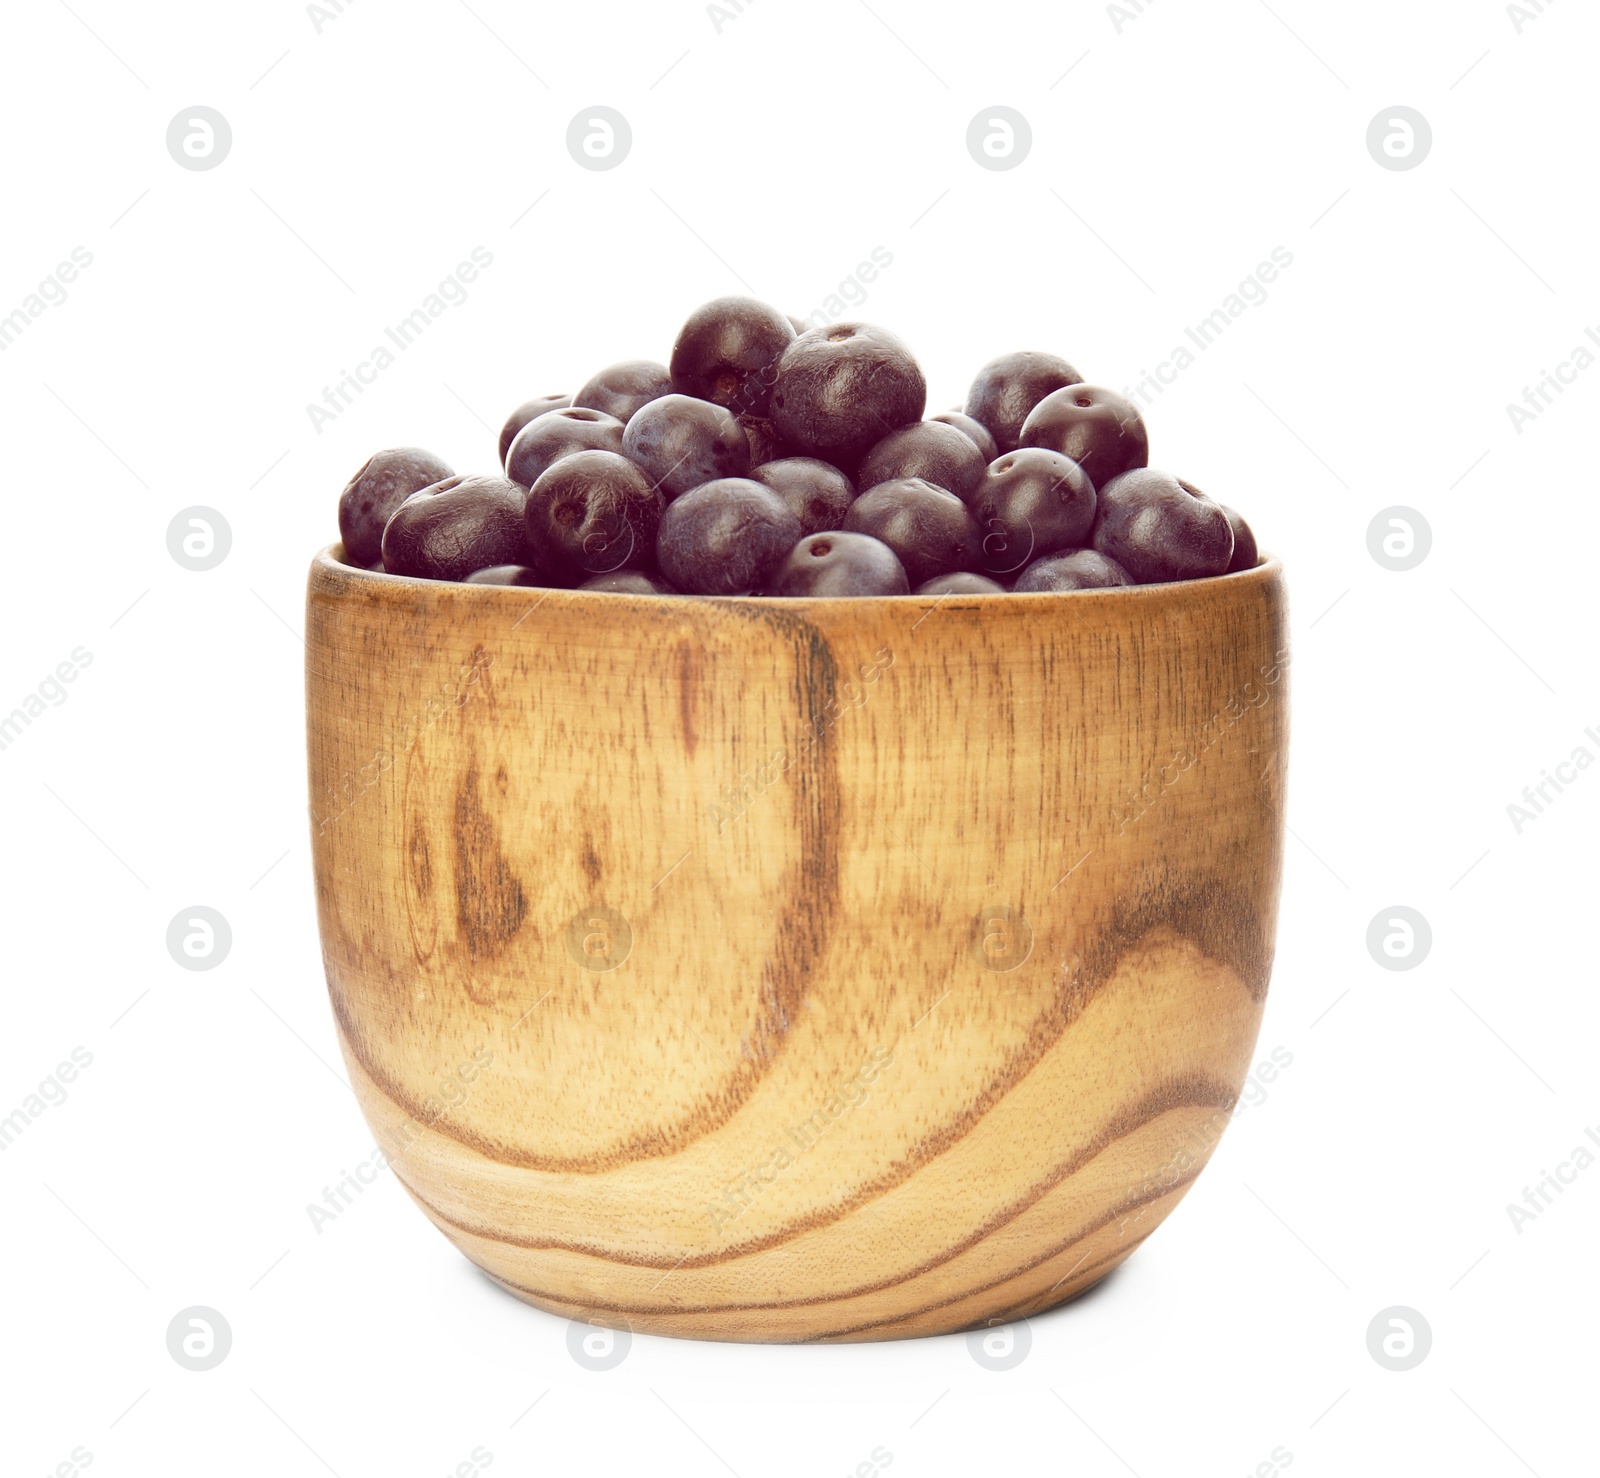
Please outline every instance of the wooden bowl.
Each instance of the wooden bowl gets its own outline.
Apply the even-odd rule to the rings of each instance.
[[[310,790],[320,927],[333,1012],[355,1093],[397,1176],[436,1226],[505,1289],[556,1314],[639,1331],[730,1340],[865,1340],[948,1332],[1038,1314],[1101,1280],[1165,1219],[1206,1163],[1245,1079],[1268,989],[1279,890],[1287,729],[1286,604],[1279,564],[1201,582],[1060,595],[778,601],[624,596],[406,580],[345,567],[335,545],[311,566],[307,621]]]

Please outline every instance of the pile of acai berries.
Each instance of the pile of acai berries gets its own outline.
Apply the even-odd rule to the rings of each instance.
[[[1066,360],[1043,352],[1008,353],[983,367],[962,408],[924,418],[927,388],[919,365],[899,338],[876,325],[848,321],[814,329],[754,299],[725,296],[696,309],[677,336],[668,364],[630,360],[600,371],[574,395],[548,395],[519,405],[499,434],[500,475],[461,475],[417,447],[379,452],[355,474],[340,497],[339,520],[346,562],[410,578],[667,595],[826,597],[1058,592],[1219,576],[1256,565],[1256,542],[1243,518],[1176,477],[1148,468],[1148,435],[1136,406],[1110,389],[1088,385]]]

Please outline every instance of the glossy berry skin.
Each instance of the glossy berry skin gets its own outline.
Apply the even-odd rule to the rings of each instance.
[[[1225,510],[1190,485],[1164,472],[1140,468],[1120,475],[1100,490],[1097,513],[1091,536],[1091,547],[1119,563],[1140,584],[1208,577],[1225,573],[1232,562],[1234,538]]]
[[[971,513],[956,495],[920,479],[904,479],[876,485],[855,500],[844,521],[845,531],[868,534],[883,541],[897,554],[912,585],[920,585],[938,575],[974,567],[979,557],[979,533]]]
[[[746,595],[762,589],[801,536],[799,521],[772,490],[748,478],[729,478],[702,484],[669,503],[662,517],[656,548],[657,563],[665,577],[684,593],[711,595]]]
[[[624,433],[622,450],[670,500],[706,482],[744,476],[750,465],[749,442],[734,414],[711,402],[680,394],[671,394],[649,403],[633,416]]]
[[[571,396],[563,394],[551,394],[526,401],[510,414],[499,433],[498,449],[500,463],[503,469],[506,463],[509,449],[516,436],[530,421],[550,411],[569,407],[572,402]]]
[[[577,588],[581,590],[638,595],[674,595],[679,593],[661,576],[643,571],[630,569],[594,576],[584,581]]]
[[[524,587],[543,587],[548,583],[539,570],[525,565],[507,564],[477,570],[465,577],[464,583]]]
[[[942,596],[947,595],[986,595],[1005,594],[1005,587],[989,577],[971,572],[961,571],[938,576],[920,585],[914,593],[918,595]]]
[[[1253,569],[1259,561],[1259,553],[1257,543],[1248,523],[1231,507],[1221,505],[1234,535],[1234,552],[1226,573],[1233,573]]]
[[[1050,393],[1034,407],[1021,428],[1019,443],[1021,447],[1042,447],[1058,452],[1077,462],[1097,489],[1125,471],[1148,466],[1148,433],[1138,410],[1127,398],[1102,387],[1080,384]]]
[[[876,443],[861,462],[855,482],[862,491],[883,482],[918,477],[967,500],[984,475],[985,463],[977,446],[961,430],[944,422],[930,419],[900,428]]]
[[[934,414],[928,419],[951,425],[968,436],[978,448],[985,466],[1000,455],[1000,451],[989,429],[959,408]]]
[[[1092,549],[1077,549],[1046,556],[1028,566],[1013,585],[1013,591],[1018,594],[1060,592],[1130,586],[1136,583],[1121,565]]]
[[[527,424],[513,441],[507,456],[505,475],[524,488],[530,488],[547,468],[562,457],[584,450],[603,450],[621,454],[623,448],[623,423],[610,415],[587,408],[565,408],[545,413]]]
[[[730,296],[712,300],[694,311],[680,331],[671,353],[670,372],[675,391],[720,405],[739,415],[766,415],[777,361],[796,335],[788,316],[753,298]]]
[[[848,471],[887,433],[921,419],[926,402],[926,387],[922,372],[904,343],[887,330],[869,324],[844,322],[812,330],[794,339],[778,361],[771,405],[772,418],[781,437],[802,454],[818,457]]]
[[[838,529],[856,495],[850,480],[830,464],[814,458],[788,457],[756,466],[749,475],[775,492],[796,516],[805,535]]]
[[[1013,574],[1043,555],[1085,545],[1094,520],[1097,500],[1094,485],[1075,462],[1061,454],[1041,448],[1025,448],[999,457],[987,468],[970,504],[981,531],[984,552],[983,567],[991,573]]]
[[[383,531],[382,546],[384,569],[391,574],[438,580],[458,581],[478,570],[500,565],[525,563],[526,539],[523,520],[525,493],[506,478],[491,476],[453,476],[412,495],[397,508]]]
[[[572,406],[600,411],[626,424],[637,410],[652,401],[673,392],[673,384],[666,366],[647,360],[628,360],[609,366],[591,378],[572,398]]]
[[[419,448],[405,447],[378,452],[368,459],[349,481],[339,498],[338,519],[347,562],[368,567],[380,561],[383,529],[396,509],[412,494],[454,475],[452,469],[438,457]]]
[[[817,532],[800,540],[774,574],[765,593],[780,597],[843,597],[907,595],[911,587],[899,558],[886,544],[868,535],[841,531]]]
[[[964,412],[980,422],[992,433],[1001,454],[1016,449],[1021,429],[1029,413],[1048,393],[1082,382],[1082,377],[1068,362],[1058,356],[1036,351],[1023,351],[998,357],[981,370],[969,390]]]
[[[627,568],[648,568],[653,562],[653,550],[663,504],[661,496],[639,468],[617,452],[591,450],[570,454],[548,467],[528,492],[525,517],[528,547],[574,581]]]

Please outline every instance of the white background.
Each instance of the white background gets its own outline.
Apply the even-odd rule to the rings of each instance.
[[[4,1150],[0,1469],[44,1475],[81,1447],[104,1474],[445,1475],[483,1448],[503,1472],[849,1473],[880,1447],[904,1473],[1246,1474],[1287,1453],[1297,1474],[1593,1472],[1598,1165],[1518,1232],[1505,1209],[1598,1127],[1592,845],[1600,772],[1587,771],[1519,835],[1506,808],[1600,726],[1593,658],[1597,366],[1518,435],[1505,409],[1596,325],[1593,68],[1600,18],[1574,2],[1517,26],[1500,3],[1156,2],[1120,25],[1093,2],[948,8],[890,0],[759,0],[718,27],[690,0],[535,9],[498,0],[355,3],[317,29],[301,5],[20,0],[5,12],[3,316],[80,245],[94,262],[0,354],[4,466],[3,713],[83,646],[93,660],[1,756],[7,1029],[0,1036],[0,1117],[20,1106],[77,1046],[94,1062]],[[621,1366],[594,1373],[568,1356],[567,1325],[495,1292],[384,1177],[319,1235],[305,1208],[373,1146],[342,1077],[320,972],[305,820],[301,608],[306,562],[334,534],[337,491],[372,449],[422,443],[465,471],[488,469],[505,412],[624,356],[665,358],[678,322],[705,297],[745,290],[806,315],[879,246],[894,257],[855,313],[901,332],[926,366],[933,409],[956,403],[985,359],[1020,346],[1053,349],[1119,390],[1156,365],[1280,245],[1294,264],[1149,411],[1154,459],[1243,510],[1289,572],[1295,647],[1289,855],[1276,974],[1259,1051],[1293,1055],[1164,1230],[1088,1300],[1033,1322],[1028,1358],[1004,1373],[981,1368],[961,1337],[876,1346],[754,1349],[636,1338]],[[494,265],[351,409],[318,433],[305,410],[479,245]],[[634,149],[613,172],[580,170],[564,147],[568,120],[595,103],[628,116]],[[211,973],[181,971],[164,947],[168,920],[199,903],[231,921],[232,953]],[[980,170],[964,147],[968,120],[999,103],[1031,120],[1033,153],[1013,171]],[[164,147],[169,120],[200,103],[230,120],[232,153],[211,172],[180,170]],[[225,514],[234,548],[218,569],[194,574],[167,554],[168,521],[194,503]],[[1415,171],[1380,169],[1365,147],[1369,120],[1399,103],[1428,117],[1435,144]],[[1381,970],[1364,943],[1371,918],[1400,903],[1429,919],[1433,950],[1414,971]],[[1419,509],[1434,532],[1429,558],[1397,574],[1368,555],[1367,525],[1390,504]],[[1391,1304],[1422,1312],[1434,1343],[1420,1367],[1395,1374],[1368,1355],[1367,1324]],[[225,1315],[233,1350],[207,1374],[168,1357],[166,1325],[190,1304]]]

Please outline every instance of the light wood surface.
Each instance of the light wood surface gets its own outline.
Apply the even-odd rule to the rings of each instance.
[[[1286,608],[1279,566],[1191,584],[1063,595],[803,601],[677,599],[414,582],[342,567],[334,549],[312,564],[307,619],[310,790],[317,893],[328,986],[343,1053],[366,1117],[409,1194],[465,1254],[516,1295],[562,1315],[638,1331],[738,1340],[862,1340],[947,1332],[1039,1313],[1099,1281],[1164,1220],[1209,1158],[1249,1067],[1269,980],[1279,887],[1287,732]]]

